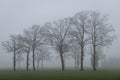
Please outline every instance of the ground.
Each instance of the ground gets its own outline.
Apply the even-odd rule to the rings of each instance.
[[[61,72],[63,71],[53,70],[45,70],[43,71],[28,71],[30,72],[22,71],[15,71],[17,72],[9,71],[0,71],[0,80],[120,80],[120,70],[107,70],[91,71],[65,71]]]

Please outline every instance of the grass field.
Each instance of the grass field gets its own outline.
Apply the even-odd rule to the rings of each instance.
[[[48,70],[44,71],[34,71],[36,72],[32,71],[27,72],[25,71],[19,71],[15,72],[11,71],[0,71],[0,80],[120,80],[120,70],[102,70],[94,72],[95,71],[62,71],[64,72],[55,70],[51,71],[53,70],[51,70]]]

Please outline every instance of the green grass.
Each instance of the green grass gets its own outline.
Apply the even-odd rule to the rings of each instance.
[[[15,72],[11,71],[0,71],[0,80],[120,80],[120,70],[106,70],[94,71],[96,72],[92,71],[62,71],[64,72],[55,70],[51,71],[53,70],[47,70],[45,71],[34,71],[36,72],[32,71],[27,72],[25,71],[19,71]]]

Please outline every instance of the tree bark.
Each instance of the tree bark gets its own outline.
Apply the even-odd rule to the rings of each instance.
[[[33,70],[35,71],[36,70],[35,67],[35,50],[33,50]]]
[[[13,70],[16,71],[16,52],[14,50],[13,59]]]
[[[93,34],[93,71],[96,71],[96,26],[94,22]]]
[[[81,46],[81,69],[79,70],[83,71],[84,70],[83,66],[83,62],[84,52],[83,53],[84,46]]]
[[[93,70],[96,71],[96,47],[97,46],[93,45]]]
[[[29,53],[27,53],[26,65],[26,69],[28,72],[29,68]]]
[[[62,66],[62,71],[66,70],[65,69],[65,65],[63,57],[63,53],[60,53],[61,64]]]

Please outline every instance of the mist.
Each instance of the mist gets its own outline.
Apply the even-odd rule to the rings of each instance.
[[[13,34],[22,34],[23,30],[31,27],[36,24],[41,26],[45,24],[47,22],[51,22],[68,17],[72,17],[73,16],[78,12],[82,11],[86,11],[93,10],[98,11],[104,14],[108,14],[109,16],[109,20],[108,20],[113,26],[115,30],[115,33],[117,37],[118,38],[114,40],[111,46],[104,49],[103,54],[107,55],[106,56],[105,61],[109,65],[111,66],[114,63],[115,66],[112,66],[112,68],[120,68],[120,61],[119,63],[120,55],[120,48],[119,50],[120,44],[120,35],[119,37],[120,31],[120,26],[119,22],[120,16],[120,12],[118,9],[120,6],[119,4],[120,2],[119,0],[83,0],[85,1],[81,0],[0,0],[0,43],[8,40],[10,35]],[[13,55],[10,53],[8,53],[3,49],[2,44],[0,44],[0,68],[2,69],[4,68],[8,68],[12,69],[13,63]],[[44,65],[45,68],[52,68],[61,67],[60,63],[59,54],[55,54],[56,52],[55,53],[52,49],[51,52],[53,57],[50,61],[46,61]],[[86,55],[85,57],[84,66],[86,67],[90,67],[91,69],[90,56],[91,55]],[[66,64],[66,68],[70,66],[72,69],[74,66],[73,60],[72,60]],[[21,68],[24,68],[25,66],[25,61],[24,59],[21,63]],[[106,68],[110,67],[101,63],[99,67]],[[86,54],[90,54],[88,50]],[[32,67],[31,63],[30,66]]]

